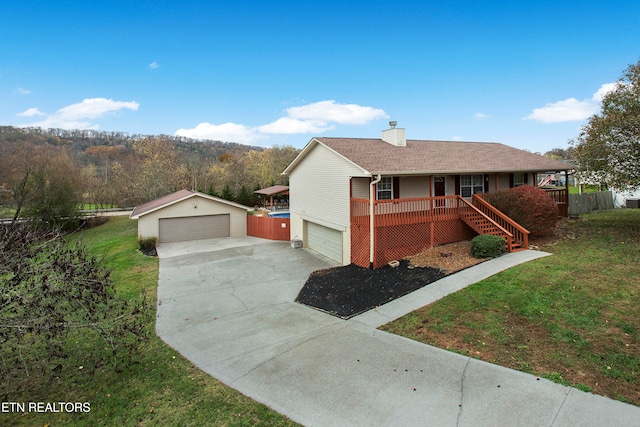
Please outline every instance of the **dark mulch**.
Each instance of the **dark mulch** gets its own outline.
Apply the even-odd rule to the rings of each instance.
[[[158,256],[157,251],[155,247],[150,247],[152,248],[139,248],[139,251],[143,254],[150,257],[156,257]]]
[[[446,275],[442,270],[427,267],[423,268],[419,267],[409,268],[409,261],[403,260],[397,268],[385,267],[373,270],[351,265],[320,270],[312,273],[296,298],[297,302],[316,308],[339,317],[347,319],[407,294],[438,280]]]

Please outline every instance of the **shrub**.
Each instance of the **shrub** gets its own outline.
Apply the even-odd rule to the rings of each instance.
[[[540,236],[550,234],[556,225],[558,216],[558,209],[554,200],[547,195],[545,191],[536,187],[526,185],[518,187],[489,193],[484,196],[484,200],[491,204],[528,230],[532,236]]]
[[[157,238],[155,237],[150,237],[146,238],[139,238],[138,240],[138,244],[140,251],[144,253],[148,253],[154,251],[156,247],[157,242]]]
[[[486,234],[484,235],[479,235],[472,239],[472,243],[471,252],[474,257],[479,258],[494,258],[502,255],[505,251],[505,247],[506,243],[505,239],[499,236]]]

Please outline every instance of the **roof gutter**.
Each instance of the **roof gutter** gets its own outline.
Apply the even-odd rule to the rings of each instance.
[[[437,175],[485,174],[494,174],[518,172],[537,173],[544,173],[553,171],[557,172],[564,171],[571,171],[575,169],[574,167],[568,167],[563,169],[549,168],[550,169],[536,168],[517,168],[517,170],[513,168],[503,169],[481,170],[417,170],[413,171],[401,170],[390,170],[372,171],[371,175],[398,176],[414,176]]]
[[[375,180],[371,181],[370,186],[370,248],[370,263],[369,268],[373,270],[374,258],[374,249],[375,251],[374,242],[375,231],[374,226],[374,215],[375,185],[381,181],[382,175],[378,174]]]

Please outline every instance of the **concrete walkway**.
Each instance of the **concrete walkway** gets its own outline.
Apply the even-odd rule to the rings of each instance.
[[[307,426],[640,426],[640,408],[433,347],[377,330],[378,326],[453,292],[514,265],[547,255],[537,251],[525,251],[506,255],[449,276],[395,301],[346,321],[293,302],[311,271],[332,266],[331,262],[303,249],[291,249],[288,244],[248,237],[207,240],[197,242],[162,244],[157,248],[161,259],[158,293],[157,332],[161,338],[204,371],[246,395]]]

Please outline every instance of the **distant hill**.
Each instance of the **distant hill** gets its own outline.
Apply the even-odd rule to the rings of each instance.
[[[66,146],[78,154],[85,152],[87,148],[95,146],[117,146],[131,151],[133,142],[142,138],[153,137],[166,139],[173,142],[178,153],[189,155],[193,153],[203,157],[218,158],[221,154],[230,153],[236,158],[250,151],[264,151],[262,147],[252,146],[231,142],[225,142],[209,140],[196,140],[184,137],[167,135],[145,135],[114,131],[82,130],[47,129],[37,128],[24,128],[9,126],[0,126],[0,143],[11,144],[26,142],[37,144],[47,144],[57,146]]]

